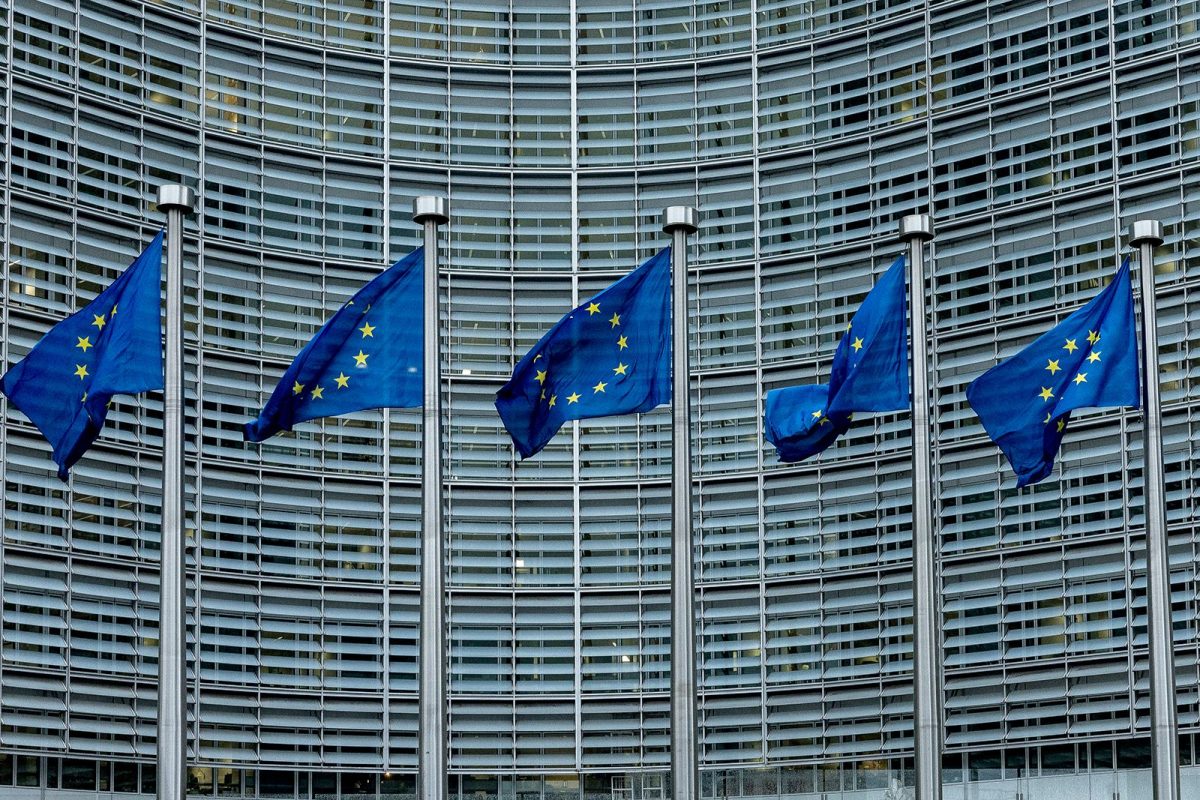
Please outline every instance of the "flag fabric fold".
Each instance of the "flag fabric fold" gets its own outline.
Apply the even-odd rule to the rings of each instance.
[[[671,251],[669,246],[644,262],[641,266],[567,314],[518,362],[509,381],[497,392],[495,405],[522,459],[539,453],[566,421],[648,411],[671,400],[671,296]]]
[[[1087,407],[1139,406],[1137,346],[1129,263],[1126,257],[1109,285],[1089,302],[1011,358],[990,369],[970,384],[965,395],[992,440],[1001,448],[1016,474],[1018,488],[1040,481],[1051,473],[1072,410]]]
[[[829,383],[782,388],[767,392],[763,426],[767,440],[776,446],[779,459],[785,462],[800,461],[824,450],[848,429],[854,412],[883,412],[907,409],[910,402],[906,321],[905,256],[899,256],[868,294],[840,340],[831,366]]]
[[[244,435],[247,441],[260,442],[303,421],[381,407],[420,407],[423,401],[423,301],[424,249],[419,247],[365,285],[323,325],[286,370],[258,418],[244,426]]]
[[[160,291],[163,235],[160,231],[137,259],[87,306],[55,325],[28,354],[0,379],[0,389],[36,426],[52,446],[52,458],[58,466],[58,478],[67,480],[69,471],[99,435],[105,423],[111,398],[117,394],[135,394],[164,388]]]

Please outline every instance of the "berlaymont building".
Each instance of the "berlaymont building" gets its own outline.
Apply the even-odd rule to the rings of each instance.
[[[1088,413],[1071,427],[1054,477],[1022,491],[964,399],[965,385],[1103,287],[1120,259],[1132,219],[1161,219],[1167,236],[1157,263],[1179,731],[1185,789],[1198,787],[1200,460],[1200,2],[1192,0],[225,0],[0,0],[1,354],[9,366],[51,326],[111,282],[161,226],[154,190],[175,181],[197,189],[197,213],[187,219],[188,517],[190,795],[203,798],[407,798],[417,778],[420,411],[373,411],[308,423],[258,446],[241,438],[295,353],[361,283],[420,242],[410,214],[415,195],[447,196],[451,220],[443,229],[444,477],[449,800],[640,800],[664,796],[669,757],[670,410],[570,424],[541,455],[520,463],[491,402],[515,363],[562,314],[668,243],[659,221],[664,205],[695,205],[701,220],[690,251],[699,746],[703,797],[893,799],[911,787],[913,745],[910,427],[907,413],[863,418],[837,446],[799,465],[781,465],[762,437],[764,391],[820,379],[849,316],[901,247],[894,232],[901,214],[931,213],[938,229],[928,253],[936,523],[945,699],[947,798],[1150,798],[1141,419],[1135,410]],[[101,441],[60,483],[45,442],[21,413],[0,401],[2,646],[0,661],[0,797],[112,799],[154,792],[162,404],[159,394],[118,398]]]

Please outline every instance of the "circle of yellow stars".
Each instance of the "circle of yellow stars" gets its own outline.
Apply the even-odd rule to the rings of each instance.
[[[325,399],[325,392],[327,387],[319,383],[310,389],[304,384],[295,379],[291,390],[293,396],[300,397],[307,391],[309,400],[316,400]],[[371,354],[362,349],[370,344],[359,346],[358,353],[352,356],[355,363],[353,369],[366,369]],[[352,376],[346,374],[344,370],[339,369],[338,375],[333,378],[334,384],[333,388],[336,392],[349,387]],[[378,327],[371,324],[368,320],[364,318],[362,327],[355,329],[361,334],[360,341],[375,338],[374,334]],[[365,316],[372,309],[369,303],[361,313]],[[354,301],[350,300],[346,306],[354,306]]]
[[[818,409],[812,412],[812,419],[817,420],[818,425],[822,425],[830,424],[830,420],[825,414],[823,409]],[[863,349],[864,345],[864,340],[860,337],[854,336],[849,346],[857,353]],[[852,321],[847,323],[846,328],[846,335],[851,334],[853,323]],[[852,414],[848,418],[853,419]]]
[[[616,366],[612,368],[614,376],[606,381],[601,379],[594,385],[590,387],[593,395],[606,394],[609,386],[617,379],[626,377],[631,373],[632,365],[625,363],[619,356]],[[555,408],[558,404],[558,394],[547,394],[546,388],[542,388],[539,397],[539,401],[545,401],[548,409]],[[549,365],[544,369],[539,369],[535,366],[534,380],[543,387],[548,379]],[[600,304],[593,299],[583,309],[590,317],[603,313]],[[629,347],[628,336],[619,332],[615,342],[619,354]],[[573,390],[565,399],[567,406],[578,404],[583,397],[578,391]],[[606,321],[614,331],[622,325],[620,314],[614,312]],[[543,354],[538,353],[534,358],[534,364],[542,359]]]
[[[96,347],[93,337],[98,341],[109,321],[117,315],[118,306],[115,302],[109,314],[92,314],[92,321],[89,327],[95,327],[96,331],[86,336],[76,336],[77,343],[74,347],[82,352],[77,356],[81,363],[74,363],[73,375],[85,383],[81,393],[80,404],[85,403],[88,397],[87,379],[92,376],[88,369],[88,360],[92,355],[88,352]]]
[[[1095,330],[1089,330],[1086,339],[1086,343],[1081,349],[1078,336],[1074,338],[1064,338],[1064,344],[1060,347],[1069,355],[1073,355],[1077,350],[1084,349],[1087,353],[1085,364],[1094,364],[1102,362],[1102,351],[1095,346],[1101,342],[1101,334]],[[1063,356],[1056,359],[1048,357],[1045,369],[1052,377],[1063,370],[1061,364]],[[1080,368],[1074,377],[1069,379],[1067,389],[1087,383],[1088,372]],[[1045,403],[1057,397],[1052,387],[1041,386],[1037,396]],[[1058,418],[1055,430],[1062,433],[1066,422],[1065,418]],[[1047,425],[1054,421],[1053,413],[1048,411],[1043,421]]]

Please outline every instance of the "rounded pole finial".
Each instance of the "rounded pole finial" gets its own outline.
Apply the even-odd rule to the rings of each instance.
[[[167,184],[159,187],[157,194],[157,206],[160,211],[181,210],[186,214],[190,214],[194,209],[196,197],[194,190],[181,184]]]
[[[683,230],[686,234],[694,233],[698,228],[698,212],[696,208],[688,206],[668,206],[662,212],[662,230],[669,234],[677,230]]]
[[[413,199],[413,221],[419,224],[430,222],[437,224],[446,223],[449,219],[447,197],[432,195],[422,195]]]
[[[934,238],[934,225],[931,215],[925,214],[913,214],[901,217],[898,229],[899,238],[903,241],[908,241],[912,239],[918,239],[922,241],[927,241]]]
[[[1131,225],[1129,245],[1135,247],[1145,244],[1157,247],[1164,242],[1162,222],[1156,220],[1137,220]]]

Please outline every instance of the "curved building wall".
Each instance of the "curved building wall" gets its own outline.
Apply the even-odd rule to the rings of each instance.
[[[668,764],[669,418],[667,411],[569,425],[539,457],[518,464],[490,401],[514,364],[560,315],[665,244],[658,213],[669,203],[699,207],[691,299],[701,745],[707,791],[730,796],[881,786],[903,777],[912,746],[909,425],[906,413],[865,418],[821,458],[783,467],[761,440],[761,399],[767,388],[819,380],[848,317],[896,253],[897,216],[930,211],[939,223],[929,282],[949,779],[1139,766],[1147,734],[1139,415],[1133,412],[1086,413],[1071,426],[1056,476],[1022,493],[964,401],[966,383],[1094,293],[1114,270],[1128,221],[1150,215],[1167,224],[1159,265],[1162,380],[1182,730],[1198,729],[1196,588],[1200,339],[1200,2],[842,0],[416,2],[267,0],[137,3],[0,0],[4,363],[16,361],[50,325],[114,278],[161,223],[151,198],[164,181],[195,185],[202,200],[187,235],[191,516],[194,793],[407,792],[415,768],[420,432],[416,411],[367,412],[311,423],[254,447],[240,437],[292,356],[358,285],[419,242],[410,200],[423,192],[449,196],[443,304],[450,763],[456,792],[654,793]],[[104,436],[64,486],[54,476],[48,448],[20,413],[4,405],[0,784],[149,788],[154,745],[161,400],[153,396],[118,399]]]

